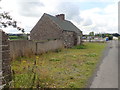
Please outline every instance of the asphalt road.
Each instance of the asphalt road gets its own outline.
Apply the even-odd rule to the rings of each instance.
[[[104,54],[103,60],[102,61],[96,74],[94,78],[92,83],[91,84],[90,88],[118,88],[118,41],[109,41],[108,44],[108,46]]]

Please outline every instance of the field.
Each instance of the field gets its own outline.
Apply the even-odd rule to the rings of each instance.
[[[106,43],[85,43],[82,45],[76,46],[72,48],[66,49],[57,50],[54,52],[48,52],[41,55],[39,55],[35,56],[35,55],[28,57],[20,57],[15,60],[12,61],[13,80],[12,81],[10,85],[11,88],[35,88],[33,87],[42,88],[85,88],[87,84],[88,79],[92,76],[93,72],[95,69],[97,64],[100,60],[100,58],[104,49],[106,45]]]
[[[27,37],[23,36],[9,36],[9,39],[12,40],[27,40]]]

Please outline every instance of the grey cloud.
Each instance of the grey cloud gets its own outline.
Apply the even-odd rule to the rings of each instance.
[[[117,26],[112,27],[111,25],[111,27],[107,27],[107,32],[111,32],[112,33],[116,32],[119,33],[118,28]]]
[[[38,17],[42,14],[38,11],[41,11],[36,9],[40,8],[44,6],[44,4],[38,0],[35,0],[31,2],[32,1],[27,1],[29,2],[22,0],[19,2],[18,1],[19,5],[18,3],[19,7],[19,13],[23,16],[34,17]]]
[[[89,30],[94,31],[97,33],[101,33],[108,32],[112,33],[113,32],[118,32],[118,28],[117,27],[109,26],[104,26],[103,24],[103,26],[99,24],[95,25],[97,26],[91,28],[91,29]]]
[[[87,19],[83,22],[83,26],[88,26],[93,24],[92,20],[91,19]]]
[[[79,5],[72,2],[63,2],[61,3],[57,6],[57,10],[59,13],[63,13],[66,14],[66,18],[69,20],[73,20],[77,22],[78,23],[80,23],[83,19],[79,16],[80,12],[80,8],[77,6]]]

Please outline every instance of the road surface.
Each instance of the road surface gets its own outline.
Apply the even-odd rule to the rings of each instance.
[[[106,49],[102,63],[101,63],[99,68],[96,74],[96,76],[95,76],[91,85],[90,88],[118,88],[118,41],[109,41],[108,44],[108,48]]]

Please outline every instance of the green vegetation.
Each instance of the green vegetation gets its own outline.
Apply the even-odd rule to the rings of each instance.
[[[108,36],[109,40],[113,40],[113,35],[110,35]]]
[[[86,43],[81,46],[77,46],[73,48],[58,50],[54,52],[49,52],[41,55],[35,56],[34,55],[29,58],[27,57],[18,58],[18,59],[12,61],[13,80],[12,81],[10,87],[13,88],[35,88],[33,87],[42,88],[84,88],[86,85],[88,80],[91,76],[92,75],[94,70],[96,67],[96,65],[99,61],[103,51],[106,45],[105,43]]]
[[[119,35],[118,40],[120,40],[120,36]]]
[[[12,40],[27,40],[27,36],[9,36],[9,39]]]
[[[83,45],[74,46],[73,49],[86,49],[87,48],[86,45],[82,44]]]

